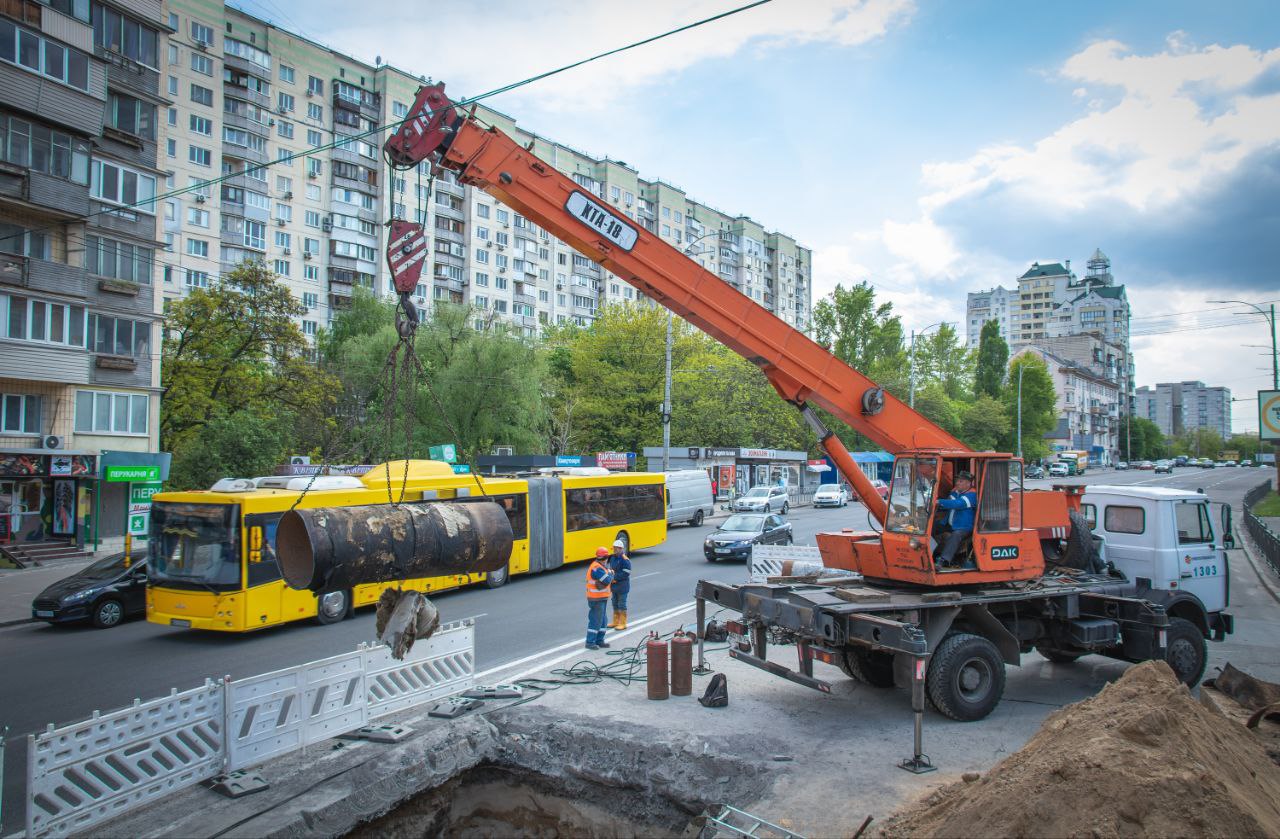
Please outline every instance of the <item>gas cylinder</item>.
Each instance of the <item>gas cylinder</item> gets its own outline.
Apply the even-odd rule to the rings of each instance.
[[[656,632],[651,632],[645,647],[647,663],[647,694],[649,700],[664,700],[668,698],[668,667],[669,649],[668,642],[659,638]]]
[[[670,643],[671,654],[670,673],[670,691],[672,696],[688,696],[692,693],[693,641],[693,635],[677,629]]]

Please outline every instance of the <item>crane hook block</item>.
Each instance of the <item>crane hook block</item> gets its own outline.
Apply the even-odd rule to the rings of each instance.
[[[504,507],[492,502],[455,503],[430,502],[369,506],[297,509],[284,513],[278,526],[276,543],[281,575],[290,587],[318,592],[351,588],[355,585],[416,578],[474,574],[502,570],[509,564],[514,533]]]
[[[424,225],[397,219],[391,221],[387,250],[387,259],[396,291],[403,295],[408,295],[415,291],[419,281],[427,252],[427,245]]]

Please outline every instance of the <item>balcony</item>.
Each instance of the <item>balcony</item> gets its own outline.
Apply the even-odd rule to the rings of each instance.
[[[53,215],[71,217],[83,216],[89,212],[89,194],[87,185],[80,184],[58,177],[0,162],[0,198],[7,198],[48,208]]]
[[[525,304],[531,306],[536,306],[536,299],[534,295],[523,293],[515,293],[513,296],[513,302],[519,304]]]
[[[108,84],[111,88],[135,95],[140,95],[145,98],[158,99],[160,95],[159,72],[98,45],[95,49],[95,57],[107,63],[107,76]]]
[[[95,136],[100,135],[103,125],[104,101],[67,86],[41,77],[11,64],[0,64],[0,104],[29,113],[56,126],[66,126],[84,135]],[[90,72],[91,83],[102,77],[95,72]],[[100,92],[102,81],[95,81]]]
[[[35,292],[44,292],[84,298],[89,294],[88,275],[84,268],[45,260],[0,253],[0,284],[20,287]]]
[[[246,87],[238,85],[233,82],[224,81],[224,93],[251,103],[265,109],[274,110],[274,103],[269,94],[264,94]]]
[[[242,57],[231,53],[222,54],[223,67],[231,69],[241,71],[268,82],[272,81],[272,71]]]

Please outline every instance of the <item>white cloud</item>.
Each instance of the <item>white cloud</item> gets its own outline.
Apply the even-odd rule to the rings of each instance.
[[[354,22],[349,14],[317,17],[340,27],[315,33],[368,57],[376,53],[392,64],[448,81],[451,92],[472,95],[726,11],[734,6],[721,0],[651,0],[641,3],[584,3],[573,0],[552,0],[536,4],[509,2],[487,4],[482,15],[470,4],[434,4],[429,15],[417,4],[394,4],[373,0],[360,6],[365,12]],[[808,44],[856,46],[883,36],[889,29],[910,19],[915,0],[803,0],[770,3],[547,79],[511,95],[550,111],[606,110],[649,83],[670,78],[700,62],[734,56],[747,49],[762,51]],[[492,104],[502,110],[509,97]]]

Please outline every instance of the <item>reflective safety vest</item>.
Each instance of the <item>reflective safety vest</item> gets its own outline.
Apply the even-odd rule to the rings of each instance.
[[[586,573],[586,593],[588,599],[606,599],[610,597],[612,578],[612,574],[607,566],[596,559],[590,563]],[[597,568],[604,572],[602,579],[596,579],[593,575]]]

